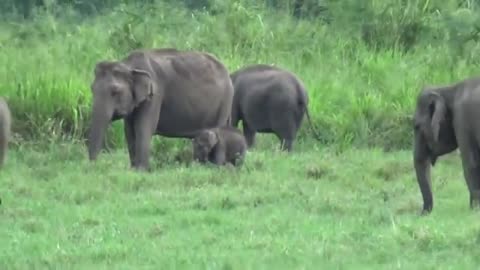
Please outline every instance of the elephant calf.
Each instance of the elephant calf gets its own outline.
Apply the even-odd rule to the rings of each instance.
[[[199,132],[199,134],[192,140],[193,150],[193,159],[205,164],[207,160],[217,165],[225,165],[226,163],[230,163],[235,166],[241,166],[243,163],[245,158],[247,146],[245,139],[242,133],[236,128],[227,126],[209,129],[205,129]]]
[[[430,165],[434,166],[438,157],[450,153],[459,148],[461,157],[464,175],[470,194],[470,207],[478,206],[480,199],[480,123],[477,119],[480,115],[480,78],[470,78],[454,84],[438,87],[425,87],[417,97],[416,107],[413,126],[414,132],[414,140],[413,159],[418,183],[423,199],[423,215],[431,212],[433,208],[433,201],[430,176]]]
[[[236,71],[230,75],[234,88],[234,94],[232,106],[232,125],[237,128],[239,121],[242,121],[244,134],[249,148],[253,146],[256,132],[267,133],[275,133],[281,142],[281,149],[291,151],[293,142],[303,119],[304,113],[306,113],[312,129],[317,138],[319,137],[313,128],[308,110],[308,96],[305,88],[298,78],[290,72],[277,67],[260,64],[245,67]]]
[[[0,98],[0,169],[4,164],[6,159],[8,146],[8,142],[10,137],[11,127],[11,113],[9,109],[8,105],[5,99],[1,97]]]

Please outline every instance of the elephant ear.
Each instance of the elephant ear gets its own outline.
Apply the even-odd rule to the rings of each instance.
[[[446,106],[445,101],[443,97],[436,93],[432,95],[433,97],[431,104],[430,102],[429,108],[431,119],[431,125],[433,136],[434,142],[438,142],[439,138],[440,128],[441,122],[445,119],[446,111]]]
[[[113,67],[115,64],[115,62],[104,60],[106,61],[101,61],[96,64],[94,70],[95,77],[96,76],[98,76],[104,73],[105,71],[113,69]]]
[[[218,143],[218,137],[216,132],[212,130],[209,130],[207,131],[209,144],[213,147]]]
[[[146,100],[150,99],[153,95],[153,89],[152,76],[148,71],[139,69],[131,69],[132,81],[132,88],[135,105],[137,106]]]

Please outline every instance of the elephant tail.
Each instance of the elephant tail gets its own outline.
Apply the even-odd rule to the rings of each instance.
[[[309,124],[310,127],[315,138],[316,139],[320,141],[321,141],[321,138],[314,127],[312,122],[311,119],[310,114],[308,108],[309,107],[305,107],[305,111]]]
[[[321,138],[319,134],[314,127],[313,122],[312,122],[308,108],[308,98],[306,90],[302,83],[297,80],[299,79],[295,79],[294,81],[299,99],[298,102],[300,106],[304,107],[304,110],[308,120],[310,128],[316,140],[322,141],[321,140]]]

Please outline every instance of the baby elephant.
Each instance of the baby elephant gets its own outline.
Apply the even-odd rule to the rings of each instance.
[[[226,165],[226,163],[230,163],[234,166],[240,166],[243,164],[246,153],[247,145],[245,138],[239,129],[229,126],[223,126],[209,129],[205,129],[199,132],[192,141],[193,147],[193,158],[201,163],[205,163],[207,160],[217,165]]]
[[[11,114],[9,108],[5,99],[1,97],[0,98],[0,169],[4,164],[6,159],[9,137],[10,137],[11,121]]]

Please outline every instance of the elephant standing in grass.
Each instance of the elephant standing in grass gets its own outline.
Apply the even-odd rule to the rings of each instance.
[[[236,71],[230,75],[235,91],[232,107],[232,126],[237,127],[240,120],[242,120],[244,134],[249,148],[254,145],[256,132],[267,133],[274,133],[281,140],[281,149],[290,152],[292,149],[292,145],[302,122],[305,112],[315,136],[320,138],[313,128],[308,109],[308,96],[305,88],[301,81],[292,73],[281,68],[262,64],[255,64],[243,68]]]
[[[416,110],[414,116],[414,142],[413,157],[417,180],[423,199],[423,215],[431,212],[433,208],[433,201],[430,176],[430,166],[434,166],[438,157],[452,152],[458,148],[460,152],[464,175],[470,195],[470,207],[474,209],[480,202],[480,78],[470,78],[454,84],[437,87],[425,87],[417,97]]]
[[[0,168],[3,167],[6,159],[8,149],[8,145],[10,137],[11,127],[11,113],[7,103],[5,99],[1,97],[0,98]]]
[[[88,142],[89,160],[95,160],[100,150],[105,130],[112,121],[123,119],[124,123],[124,130],[127,143],[131,166],[136,169],[149,170],[149,155],[151,139],[154,134],[175,138],[187,138],[192,139],[199,130],[229,124],[233,94],[233,88],[228,71],[224,65],[212,55],[204,52],[186,51],[166,48],[160,49],[136,50],[120,61],[100,61],[95,68],[95,77],[91,87],[93,94],[93,113]]]

